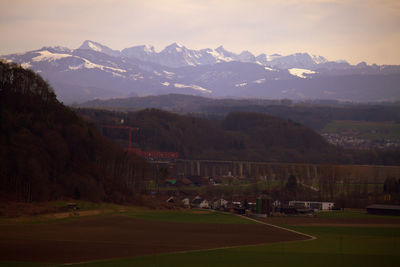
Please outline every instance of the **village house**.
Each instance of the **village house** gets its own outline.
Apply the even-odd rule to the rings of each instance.
[[[208,200],[204,199],[203,199],[199,205],[199,207],[204,209],[208,209],[210,208],[210,204]]]
[[[212,204],[212,208],[216,210],[222,210],[222,209],[224,210],[228,208],[228,206],[229,202],[226,200],[222,198],[217,199],[213,200]]]
[[[190,199],[187,197],[186,197],[181,200],[181,201],[184,207],[186,208],[190,208],[191,207],[190,203]]]
[[[175,201],[176,201],[174,196],[169,197],[166,201],[168,203],[175,203]]]

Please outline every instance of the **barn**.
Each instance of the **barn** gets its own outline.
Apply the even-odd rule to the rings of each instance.
[[[400,205],[383,205],[375,204],[373,205],[367,206],[366,209],[369,214],[390,215],[395,215],[400,216]]]

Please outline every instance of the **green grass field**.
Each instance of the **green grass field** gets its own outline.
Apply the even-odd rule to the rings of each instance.
[[[306,226],[285,226],[285,227],[308,234],[316,236],[317,240],[281,243],[226,249],[217,249],[202,251],[153,255],[133,258],[110,260],[78,264],[72,266],[320,266],[326,267],[333,266],[397,266],[400,261],[400,228],[380,227]],[[183,222],[224,223],[254,223],[234,215],[211,212],[207,213],[199,211],[176,211],[138,210],[126,211],[126,216],[152,220]],[[342,212],[338,211],[329,213],[321,213],[317,215],[326,218],[380,218],[384,220],[388,217],[371,215],[358,211],[348,211]],[[47,264],[0,262],[0,266],[42,266]]]
[[[393,138],[400,138],[400,124],[393,122],[378,122],[356,121],[332,121],[323,128],[322,132],[331,133],[340,133],[338,132],[353,130],[359,132],[362,137],[369,139],[379,139],[386,138],[384,139]]]
[[[348,219],[346,218],[353,219],[358,219],[375,218],[379,219],[383,221],[386,219],[396,219],[400,224],[400,216],[375,215],[367,213],[365,210],[358,210],[354,209],[354,210],[337,211],[321,212],[316,213],[316,216],[321,218],[344,219]]]
[[[290,227],[292,229],[317,236],[318,240],[310,241],[272,244],[270,245],[252,246],[240,248],[169,254],[159,255],[90,263],[74,266],[322,266],[326,267],[331,266],[397,266],[400,259],[400,228],[378,228],[336,227],[303,227]]]

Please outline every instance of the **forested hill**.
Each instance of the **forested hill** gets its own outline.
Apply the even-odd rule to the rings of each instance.
[[[330,145],[319,135],[311,129],[293,121],[258,113],[231,113],[223,119],[208,119],[176,114],[160,110],[152,109],[129,113],[115,113],[107,111],[81,109],[77,111],[94,122],[101,124],[108,124],[120,117],[125,120],[127,125],[139,128],[134,137],[134,143],[144,150],[174,151],[179,153],[181,158],[206,159],[235,160],[293,162],[340,162],[343,157],[343,152],[335,147]],[[110,137],[117,138],[118,131],[112,131]]]
[[[330,163],[353,164],[382,165],[400,165],[400,152],[396,151],[364,150],[346,150],[329,144],[318,134],[312,129],[293,121],[260,113],[246,112],[233,112],[221,119],[182,115],[156,109],[149,109],[126,113],[103,110],[89,109],[76,109],[77,113],[99,126],[108,125],[124,120],[124,125],[139,128],[133,135],[133,145],[139,147],[143,150],[154,150],[179,152],[181,158],[198,159],[238,160],[252,161],[305,163]],[[128,137],[126,131],[106,130],[105,134],[115,140],[121,141],[122,146],[127,146]]]
[[[147,164],[141,159],[132,155],[126,155],[122,150],[100,134],[95,127],[82,120],[69,108],[58,102],[53,91],[41,77],[30,70],[26,70],[16,65],[7,64],[0,62],[0,188],[1,199],[35,201],[57,199],[65,197],[101,201],[127,201],[134,192],[141,192]]]

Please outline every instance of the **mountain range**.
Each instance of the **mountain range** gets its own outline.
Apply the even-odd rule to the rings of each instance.
[[[40,74],[50,82],[60,100],[68,104],[82,102],[94,99],[121,98],[125,97],[167,94],[173,93],[197,95],[212,97],[295,99],[331,99],[343,101],[369,102],[374,101],[400,101],[400,65],[368,65],[364,61],[354,66],[345,61],[329,61],[323,56],[300,53],[283,56],[275,53],[255,55],[248,51],[244,51],[239,54],[231,52],[220,46],[214,49],[208,48],[197,50],[187,48],[177,43],[170,44],[158,53],[153,46],[145,45],[136,46],[120,50],[114,50],[97,42],[86,40],[78,49],[72,49],[61,47],[44,47],[40,49],[23,53],[0,56],[5,61],[18,63],[24,68],[29,68]]]

